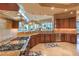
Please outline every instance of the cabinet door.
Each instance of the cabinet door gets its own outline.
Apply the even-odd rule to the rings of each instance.
[[[65,24],[64,26],[65,22],[64,24],[64,19],[60,19],[60,28],[65,28]]]
[[[70,23],[70,28],[76,28],[76,21],[75,17],[71,18],[70,17],[70,22],[69,25]]]
[[[60,28],[60,19],[56,19],[56,28]]]
[[[18,26],[18,21],[12,21],[12,28],[18,28],[19,24]]]
[[[72,43],[76,43],[77,39],[75,34],[71,34],[70,37],[70,42]]]
[[[45,41],[45,34],[41,34],[41,38],[40,43],[44,43]]]
[[[40,43],[41,38],[40,34],[36,35],[35,36],[35,43],[36,45]]]
[[[70,34],[66,34],[66,42],[70,42]]]
[[[55,42],[56,40],[56,35],[55,34],[51,34],[50,42]]]
[[[7,20],[6,24],[6,28],[9,29],[13,28],[12,27],[12,21]]]
[[[32,37],[31,35],[30,44],[31,48],[36,45],[35,39],[36,41],[34,34]]]
[[[64,28],[69,28],[69,19],[64,19]]]
[[[51,42],[50,41],[51,37],[50,34],[45,34],[45,43]]]
[[[66,41],[65,36],[65,34],[61,34],[61,41],[64,42]]]

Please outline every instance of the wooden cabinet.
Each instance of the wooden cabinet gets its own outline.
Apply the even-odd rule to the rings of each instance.
[[[56,19],[55,22],[56,28],[60,28],[60,19]]]
[[[35,36],[35,45],[39,44],[41,39],[41,38],[40,34],[36,35]]]
[[[12,27],[12,21],[8,20],[6,22],[6,27],[7,29],[11,29]]]
[[[30,47],[31,47],[35,46],[36,42],[36,38],[34,34],[32,37],[31,35],[30,43]]]
[[[76,28],[76,18],[74,16],[73,18],[69,18],[69,24],[70,28]]]
[[[31,36],[31,38],[29,44],[30,48],[31,48],[36,45],[40,43],[41,39],[41,38],[40,34],[36,35]]]
[[[31,48],[36,45],[40,43],[47,43],[56,42],[56,36],[57,38],[56,34],[37,34],[39,35],[35,35],[31,36],[31,38],[29,44],[30,48]],[[61,36],[60,39],[59,43],[60,42],[65,42],[76,43],[77,38],[76,40],[76,34],[63,34],[63,33],[59,36]]]
[[[40,43],[44,43],[45,39],[45,34],[40,34],[41,40],[40,38]]]
[[[57,19],[55,20],[56,24],[56,28],[76,28],[76,17],[73,17],[69,18],[61,19]]]
[[[12,21],[12,28],[18,28],[19,24],[18,26],[18,21]]]
[[[14,21],[8,20],[6,22],[6,27],[7,29],[18,28],[18,21]]]
[[[55,38],[55,34],[37,34],[39,35],[35,35],[31,36],[31,38],[29,44],[30,48],[31,48],[36,45],[40,43],[46,43],[55,42],[56,41]]]
[[[70,36],[70,42],[73,43],[78,43],[76,42],[77,40],[76,35],[72,34]]]
[[[76,34],[61,34],[61,40],[62,42],[66,42],[75,43],[76,45],[76,39],[77,41]]]
[[[51,35],[50,42],[55,42],[56,40],[56,34],[51,34],[50,37]]]
[[[64,28],[69,28],[69,20],[67,19],[62,19],[64,20],[63,24]]]
[[[49,43],[51,38],[51,34],[45,34],[45,43]]]
[[[65,39],[65,34],[61,34],[61,41],[63,42],[67,41]]]

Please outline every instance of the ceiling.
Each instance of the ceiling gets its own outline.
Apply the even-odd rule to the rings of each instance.
[[[25,9],[28,13],[35,14],[35,15],[54,15],[54,14],[64,13],[66,8],[68,11],[77,10],[79,9],[79,4],[72,4],[72,3],[69,4],[70,3],[66,4],[66,3],[63,3],[64,4],[50,3],[50,4],[48,3],[39,4],[39,3],[25,3],[25,4],[23,4]],[[54,9],[51,9],[52,7],[54,7]],[[67,12],[67,11],[66,11]]]
[[[0,18],[2,18],[10,20],[16,20],[14,19],[18,20],[16,18],[18,17],[17,13],[18,15],[19,6],[15,3],[0,3]]]
[[[48,4],[50,3],[43,3],[45,4],[40,3],[42,4],[36,3],[23,3],[23,6],[26,13],[28,13],[28,15],[30,18],[31,19],[37,19],[35,20],[42,19],[51,18],[51,16],[53,16],[55,14],[65,13],[66,12],[75,10],[79,10],[79,4],[65,3],[60,3],[62,4],[56,3],[52,3]],[[0,13],[2,13],[6,15],[15,19],[16,20],[18,20],[18,11],[16,10],[17,11],[13,10],[2,10],[1,8]],[[50,8],[55,7],[52,9]],[[67,9],[67,11],[64,10]]]
[[[18,13],[19,15],[18,11],[12,11],[4,10],[0,10],[0,17],[2,17],[6,19],[9,19],[18,21]]]
[[[54,7],[58,8],[67,9],[73,8],[79,6],[79,4],[75,3],[40,3],[40,6],[45,7]]]

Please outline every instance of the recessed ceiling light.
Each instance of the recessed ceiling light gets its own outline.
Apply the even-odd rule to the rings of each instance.
[[[77,14],[79,14],[79,11],[77,11]]]
[[[68,9],[63,10],[66,11],[68,11]]]
[[[51,7],[52,10],[56,8],[55,7]]]
[[[70,12],[70,14],[73,14],[73,12]]]

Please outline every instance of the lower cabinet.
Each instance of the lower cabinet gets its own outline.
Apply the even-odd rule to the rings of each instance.
[[[45,43],[49,43],[51,38],[51,34],[45,34],[44,41]]]
[[[39,35],[35,35],[31,36],[31,38],[29,42],[29,44],[30,48],[31,48],[36,45],[40,43],[46,43],[55,42],[55,35],[53,34],[37,34]]]
[[[71,43],[75,43],[76,45],[77,41],[77,35],[72,34],[71,36],[70,34],[70,41]]]
[[[56,38],[57,40],[56,36],[57,38],[56,34],[37,34],[39,35],[35,35],[31,36],[31,40],[30,38],[29,44],[30,48],[31,48],[36,45],[40,43],[45,43],[56,42]],[[76,45],[76,39],[77,41],[76,36],[76,34],[61,34],[61,38],[59,39],[62,39],[58,42],[66,42],[75,43]]]
[[[68,42],[76,44],[76,39],[77,41],[76,34],[61,34],[61,41],[64,42]]]
[[[18,21],[12,21],[12,28],[18,28]]]

